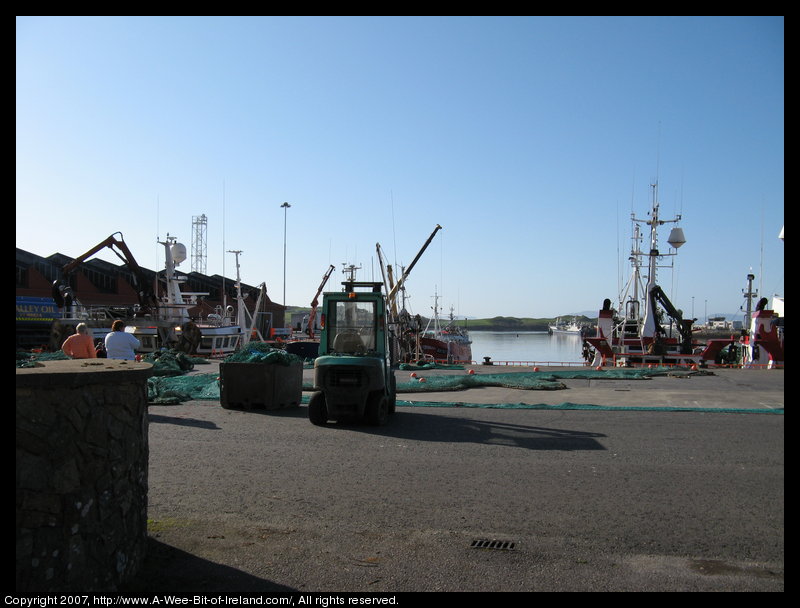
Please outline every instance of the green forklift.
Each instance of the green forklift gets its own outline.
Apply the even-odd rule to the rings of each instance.
[[[314,365],[314,390],[308,405],[309,420],[316,425],[325,425],[330,421],[349,421],[362,420],[374,426],[385,425],[395,409],[396,401],[395,377],[392,368],[386,297],[382,291],[383,283],[349,281],[343,282],[343,292],[325,292],[323,296],[319,353]]]

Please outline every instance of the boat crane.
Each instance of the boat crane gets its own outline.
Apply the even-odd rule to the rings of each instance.
[[[314,337],[314,329],[313,327],[316,314],[319,303],[318,299],[323,290],[324,287],[332,273],[335,269],[335,265],[330,265],[328,269],[324,275],[316,293],[311,303],[311,311],[309,315],[307,327],[309,336],[312,340]]]
[[[266,294],[266,285],[263,281],[259,286],[259,291],[254,308],[254,313],[251,315],[244,303],[244,299],[242,295],[240,273],[239,255],[244,252],[241,250],[228,250],[228,253],[234,253],[236,261],[236,294],[237,309],[236,322],[238,326],[242,328],[242,345],[246,345],[251,341],[257,338],[263,342],[264,338],[256,324],[258,315],[263,299]],[[247,320],[248,316],[250,320],[249,326]]]
[[[62,267],[62,276],[53,282],[51,292],[54,300],[59,308],[69,307],[77,302],[69,285],[70,281],[70,275],[85,261],[107,246],[129,267],[137,284],[136,289],[140,305],[140,314],[150,314],[155,312],[159,306],[157,298],[145,277],[143,272],[124,240],[121,232],[116,232],[111,235],[88,251]],[[119,235],[118,240],[115,235]]]
[[[376,244],[377,253],[387,292],[387,319],[390,325],[398,326],[392,336],[393,347],[398,357],[403,355],[402,350],[412,350],[404,347],[400,344],[400,337],[404,335],[409,323],[407,315],[403,315],[404,309],[398,314],[396,299],[398,292],[403,292],[405,283],[411,271],[430,244],[438,231],[443,228],[438,223],[428,238],[409,265],[403,269],[402,274],[396,283],[393,283],[392,266],[388,265],[385,270],[380,242]]]

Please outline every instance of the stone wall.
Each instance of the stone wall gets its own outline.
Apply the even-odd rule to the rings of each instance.
[[[144,559],[147,540],[148,441],[146,380],[152,372],[152,366],[144,363],[98,359],[47,362],[38,367],[17,369],[16,382],[16,586],[18,592],[93,591],[112,591],[136,575]]]

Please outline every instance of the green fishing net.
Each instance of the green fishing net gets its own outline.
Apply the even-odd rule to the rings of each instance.
[[[36,367],[38,362],[52,361],[57,360],[68,360],[71,358],[61,350],[54,352],[48,352],[36,353],[21,351],[16,351],[16,368]]]
[[[551,376],[543,375],[533,372],[521,372],[519,373],[504,373],[492,374],[421,376],[402,382],[398,381],[396,389],[398,393],[427,392],[457,391],[480,387],[501,387],[530,390],[559,390],[567,388],[564,384]]]
[[[192,400],[220,400],[219,373],[200,374],[196,373],[188,374],[193,368],[195,363],[209,363],[206,361],[190,358],[180,353],[163,353],[151,360],[145,359],[154,364],[154,374],[148,381],[148,402],[163,405],[174,404]],[[301,358],[280,349],[276,349],[259,342],[253,342],[238,350],[223,360],[223,363],[246,363],[288,366],[295,362],[302,362]]]
[[[285,350],[273,348],[261,342],[251,342],[223,360],[225,362],[254,363],[262,363],[275,364],[287,366],[294,362],[303,362],[302,358],[296,355],[286,352]]]
[[[460,364],[444,364],[432,362],[428,363],[402,363],[397,367],[401,370],[418,370],[441,369],[464,369],[464,365]]]
[[[672,368],[606,368],[599,370],[585,368],[559,371],[495,373],[446,373],[428,377],[419,366],[401,367],[402,371],[419,370],[417,377],[402,380],[398,374],[397,393],[413,393],[458,391],[479,387],[498,387],[527,390],[562,390],[567,388],[563,381],[569,379],[646,379],[656,376],[683,376],[712,373],[701,370],[687,370]],[[162,375],[148,379],[148,402],[159,404],[169,404],[192,400],[220,400],[219,373],[201,374],[194,373],[177,376]],[[270,363],[283,365],[302,360],[295,355],[257,343],[241,349],[223,361],[230,362]],[[304,381],[302,391],[310,391],[314,389],[311,379]]]
[[[204,359],[196,357],[191,357],[183,352],[171,350],[173,351],[166,351],[150,353],[143,357],[142,361],[153,365],[153,376],[178,376],[193,370],[195,364],[204,363],[208,363]]]
[[[220,400],[219,375],[211,372],[210,374],[196,374],[177,377],[173,376],[152,377],[147,380],[148,403],[166,405],[177,404],[185,401],[198,400]]]
[[[446,374],[434,376],[425,376],[423,371],[416,377],[397,383],[397,393],[456,391],[479,387],[499,387],[528,390],[556,390],[567,389],[562,380],[570,379],[645,379],[656,376],[682,376],[692,374],[705,373],[700,371],[680,370],[673,368],[605,368],[601,370],[580,368],[574,370],[531,372],[456,374]]]

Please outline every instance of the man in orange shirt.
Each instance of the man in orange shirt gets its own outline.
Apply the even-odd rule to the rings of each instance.
[[[94,345],[93,338],[88,327],[85,323],[79,323],[76,327],[76,333],[67,338],[62,346],[62,351],[73,359],[96,358],[96,351]]]

